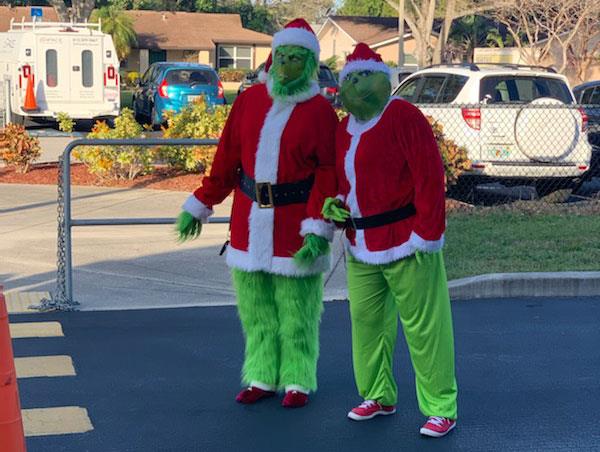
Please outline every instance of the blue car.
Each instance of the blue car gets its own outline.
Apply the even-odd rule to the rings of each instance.
[[[133,105],[136,118],[139,122],[148,122],[155,126],[161,125],[164,121],[164,112],[168,110],[178,112],[189,103],[203,96],[208,106],[220,105],[225,103],[224,90],[217,73],[212,67],[200,64],[171,62],[161,62],[152,64],[137,83],[133,98]]]

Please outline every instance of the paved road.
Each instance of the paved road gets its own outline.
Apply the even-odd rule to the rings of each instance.
[[[454,302],[454,310],[460,402],[459,427],[443,440],[423,440],[416,431],[423,419],[417,410],[412,373],[403,341],[399,341],[395,369],[400,385],[398,415],[355,424],[345,418],[346,411],[357,402],[351,368],[349,321],[346,302],[327,303],[321,330],[320,389],[305,409],[288,411],[280,407],[277,398],[247,408],[232,402],[238,388],[243,342],[234,307],[188,308],[184,309],[40,314],[12,316],[12,322],[52,320],[61,322],[65,338],[15,339],[16,356],[65,354],[72,357],[77,376],[20,380],[23,408],[50,406],[78,406],[86,408],[95,430],[81,434],[28,438],[28,452],[152,452],[157,451],[200,452],[377,451],[600,451],[600,432],[597,427],[600,385],[600,298],[578,299],[514,299]]]

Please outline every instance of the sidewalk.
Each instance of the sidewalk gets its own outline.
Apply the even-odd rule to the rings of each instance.
[[[218,254],[226,238],[228,225],[205,225],[199,240],[178,245],[171,226],[123,226],[73,227],[74,298],[81,303],[81,310],[99,310],[233,304],[235,300],[224,257]],[[0,184],[0,254],[2,258],[0,277],[3,281],[6,293],[54,291],[56,276],[57,211],[55,186]],[[112,189],[93,187],[73,187],[73,218],[160,217],[175,217],[188,194],[180,192],[149,190]],[[345,276],[342,262],[326,287],[326,299],[345,298]],[[230,202],[215,207],[215,216],[229,216]],[[340,256],[340,241],[336,240],[335,259]]]

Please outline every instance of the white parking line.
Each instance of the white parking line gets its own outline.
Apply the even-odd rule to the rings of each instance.
[[[76,374],[71,357],[63,355],[58,355],[54,356],[45,356],[25,357],[15,358],[14,362],[17,376],[19,378],[48,377],[75,376]]]
[[[25,409],[21,410],[25,435],[32,436],[57,435],[83,433],[93,430],[94,428],[89,418],[87,410],[81,407],[70,406],[68,407]]]
[[[12,323],[9,325],[11,337],[14,339],[21,338],[30,338],[53,337],[62,337],[64,336],[60,322],[23,322],[21,323]]]

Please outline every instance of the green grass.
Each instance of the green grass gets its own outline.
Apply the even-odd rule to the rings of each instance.
[[[596,214],[533,214],[499,211],[493,212],[463,213],[452,213],[448,217],[444,254],[449,279],[453,279],[487,273],[510,272],[565,271],[600,271],[600,216]]]
[[[120,94],[121,98],[121,108],[133,108],[132,100],[133,94],[133,92],[128,90],[122,89]]]
[[[224,92],[227,104],[229,105],[233,104],[234,101],[237,95],[237,90],[225,90]]]

